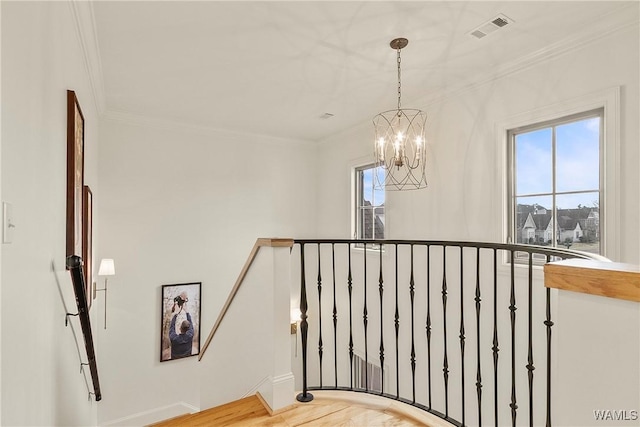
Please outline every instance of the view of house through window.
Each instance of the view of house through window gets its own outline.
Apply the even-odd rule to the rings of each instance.
[[[385,239],[385,193],[384,189],[378,189],[374,188],[374,174],[379,174],[379,182],[384,182],[384,168],[371,165],[355,168],[356,195],[355,208],[356,223],[355,239]]]
[[[511,239],[516,243],[554,246],[595,253],[601,253],[600,203],[602,196],[601,182],[603,110],[599,110],[509,131],[511,171],[511,179],[509,184],[511,217]]]

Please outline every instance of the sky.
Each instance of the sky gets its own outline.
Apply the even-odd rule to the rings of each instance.
[[[364,199],[370,201],[373,206],[377,206],[384,205],[385,201],[385,191],[382,189],[375,189],[373,180],[374,176],[374,169],[368,169],[363,172],[363,191]],[[381,174],[380,179],[381,182],[384,182],[384,170],[381,168],[377,168],[377,172]]]
[[[578,206],[593,206],[598,203],[599,173],[599,138],[600,118],[596,117],[556,126],[556,193],[580,191],[588,191],[587,193],[558,195],[557,200],[558,209],[574,208]],[[552,208],[551,197],[540,193],[549,193],[553,190],[552,175],[553,156],[552,149],[552,128],[545,128],[516,135],[515,149],[516,165],[516,193],[519,204],[532,204],[537,203],[548,208]],[[538,196],[521,197],[534,194]]]

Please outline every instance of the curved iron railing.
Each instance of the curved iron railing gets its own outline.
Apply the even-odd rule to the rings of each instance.
[[[421,408],[455,425],[499,425],[499,420],[509,416],[514,427],[520,411],[526,410],[527,425],[551,425],[552,329],[550,289],[535,284],[542,279],[536,267],[552,260],[575,258],[604,259],[598,255],[540,246],[459,241],[313,239],[297,239],[294,245],[300,252],[300,294],[303,388],[297,399],[305,402],[313,399],[312,390],[344,390],[376,394]],[[310,343],[317,343],[317,352],[309,352]],[[535,374],[535,369],[544,369],[544,376]],[[306,285],[312,280],[316,282],[315,289]],[[507,352],[506,361],[500,359],[501,352]],[[543,388],[535,387],[542,376]],[[330,336],[329,346],[323,340],[323,336]],[[519,308],[524,308],[525,313],[518,315]],[[544,357],[538,356],[543,346]]]

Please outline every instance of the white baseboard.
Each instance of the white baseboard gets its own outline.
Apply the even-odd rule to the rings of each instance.
[[[264,381],[258,392],[261,398],[268,407],[268,410],[271,414],[282,411],[282,409],[290,406],[294,403],[295,379],[291,372],[271,378],[268,378],[268,381]]]
[[[279,412],[292,403],[288,402],[293,399],[294,382],[294,378],[291,372],[274,378],[266,376],[245,393],[241,398],[259,394],[262,402],[267,404],[269,413]],[[157,422],[183,415],[199,412],[201,409],[184,402],[178,402],[173,404],[141,412],[98,424],[102,427],[125,427],[145,426]]]
[[[271,380],[270,376],[266,376],[261,380],[253,387],[242,396],[242,398],[248,397],[256,394],[261,388],[266,383],[271,381]]]
[[[157,422],[183,415],[198,412],[200,409],[184,402],[179,402],[173,404],[141,412],[114,420],[98,424],[103,427],[120,426],[125,426],[129,427],[136,426],[145,426]]]

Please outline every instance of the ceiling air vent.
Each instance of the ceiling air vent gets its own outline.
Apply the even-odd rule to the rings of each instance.
[[[507,19],[503,19],[505,18],[498,16],[500,17],[498,17],[491,21],[493,24],[499,27],[503,27],[509,23]]]
[[[502,28],[515,21],[500,13],[498,16],[483,24],[471,31],[469,34],[475,38],[480,39]]]

